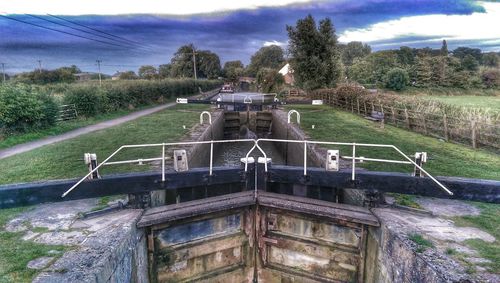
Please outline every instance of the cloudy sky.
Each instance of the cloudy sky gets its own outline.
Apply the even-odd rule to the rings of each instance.
[[[120,70],[137,70],[140,65],[148,64],[157,65],[168,63],[176,49],[183,44],[192,43],[199,49],[208,49],[217,53],[223,62],[230,60],[241,60],[247,65],[251,55],[261,47],[271,44],[286,46],[287,37],[285,26],[292,25],[299,19],[311,14],[318,20],[328,16],[333,20],[340,42],[362,41],[371,45],[374,50],[397,48],[402,45],[417,47],[430,46],[438,49],[442,39],[446,39],[450,49],[460,46],[475,47],[490,51],[500,51],[500,1],[444,0],[377,0],[355,1],[340,0],[326,1],[291,0],[230,0],[210,1],[188,0],[178,1],[140,0],[0,0],[0,62],[5,63],[6,71],[10,73],[35,69],[40,59],[44,68],[54,68],[64,65],[76,64],[84,71],[96,71],[95,59],[101,59],[103,71],[110,74]]]

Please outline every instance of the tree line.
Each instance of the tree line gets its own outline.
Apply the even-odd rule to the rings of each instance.
[[[240,60],[228,61],[222,66],[218,54],[209,50],[197,50],[193,44],[184,45],[178,48],[169,63],[156,66],[150,65],[141,66],[137,72],[131,70],[118,73],[119,79],[145,79],[149,80],[171,78],[195,78],[194,68],[196,64],[196,78],[215,79],[222,77],[229,81],[235,82],[242,76],[254,77],[261,90],[265,92],[278,91],[284,82],[278,71],[289,61],[292,68],[296,86],[306,90],[335,87],[339,83],[352,82],[375,87],[384,87],[396,90],[401,90],[408,86],[419,87],[491,88],[500,87],[499,53],[492,52],[486,53],[477,48],[459,47],[449,52],[445,39],[440,49],[401,47],[397,49],[373,52],[370,46],[361,42],[339,43],[333,23],[328,17],[317,22],[309,15],[297,21],[295,26],[286,26],[289,40],[287,49],[289,58],[285,58],[285,50],[278,45],[264,46],[251,56],[250,62],[246,67]],[[37,70],[17,75],[15,79],[23,82],[42,84],[57,82],[71,82],[75,80],[74,74],[81,72],[75,65],[52,70]]]

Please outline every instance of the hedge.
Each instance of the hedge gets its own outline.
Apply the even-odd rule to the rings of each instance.
[[[96,84],[74,85],[70,85],[65,93],[63,101],[67,104],[75,104],[79,113],[86,116],[92,116],[101,113],[116,111],[116,110],[134,108],[139,106],[162,103],[166,100],[180,96],[183,96],[198,93],[200,87],[204,92],[221,86],[221,82],[214,80],[200,80],[196,81],[191,79],[185,80],[178,80],[168,79],[166,80],[151,81],[143,80],[139,81],[135,80],[127,81],[112,81],[104,83],[102,87]]]
[[[0,136],[7,135],[14,132],[24,132],[35,129],[43,128],[55,124],[58,108],[53,98],[32,88],[30,85],[6,85],[0,86]]]

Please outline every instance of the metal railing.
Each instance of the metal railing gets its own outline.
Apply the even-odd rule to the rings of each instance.
[[[103,166],[108,165],[129,164],[152,161],[161,161],[162,171],[161,169],[162,182],[166,181],[165,180],[165,161],[167,158],[165,154],[165,148],[171,146],[184,146],[206,144],[210,144],[210,152],[209,173],[211,177],[213,169],[213,156],[214,152],[213,145],[216,144],[228,143],[243,142],[250,142],[254,143],[254,149],[256,144],[256,140],[252,139],[237,139],[235,140],[223,140],[207,141],[185,142],[164,143],[150,144],[124,145],[119,148],[105,159],[92,170],[82,178],[62,195],[63,198],[72,191],[86,179]],[[116,155],[120,152],[125,149],[136,148],[150,148],[153,147],[162,147],[162,156],[158,158],[139,159],[129,160],[124,160],[111,162],[110,160]],[[260,151],[265,154],[261,148]]]
[[[257,148],[263,156],[265,161],[264,166],[265,172],[268,172],[268,168],[267,155],[259,144],[260,142],[298,143],[304,145],[303,156],[303,175],[307,176],[307,148],[309,144],[329,145],[352,146],[352,156],[341,156],[343,158],[352,160],[352,168],[351,179],[355,181],[356,173],[356,160],[379,162],[386,163],[410,164],[421,170],[425,174],[442,189],[450,195],[454,194],[449,190],[440,182],[394,145],[354,143],[299,140],[267,139],[263,138],[258,140],[250,139],[219,140],[188,142],[162,143],[152,144],[125,145],[120,147],[97,166],[82,178],[62,195],[63,198],[72,191],[86,179],[103,166],[107,165],[128,164],[155,161],[161,161],[161,170],[162,182],[165,182],[165,161],[167,158],[165,155],[165,148],[171,146],[184,146],[206,144],[210,144],[209,176],[212,176],[213,170],[213,164],[214,144],[245,142],[251,142],[253,145],[246,155],[244,161],[245,164],[244,169],[246,173],[248,170],[248,162],[250,154]],[[161,147],[162,151],[162,156],[158,158],[139,159],[116,161],[109,161],[116,155],[124,149],[137,148],[150,148],[152,147]],[[356,157],[356,147],[365,147],[388,148],[394,150],[407,160],[396,160],[360,157]]]
[[[259,142],[270,142],[293,143],[300,143],[304,145],[303,156],[303,173],[305,177],[307,174],[307,145],[310,144],[331,145],[352,146],[352,156],[342,156],[345,158],[352,159],[351,178],[354,182],[356,171],[355,172],[356,166],[355,160],[359,160],[387,163],[411,164],[418,168],[443,190],[450,195],[454,194],[419,165],[394,145],[374,144],[355,143],[335,142],[314,141],[302,140],[264,139],[257,139],[254,147],[247,153],[246,158],[248,158],[250,154],[257,146],[264,156],[265,160],[267,160],[267,156],[259,145]],[[408,161],[383,159],[360,157],[356,157],[356,147],[366,147],[389,148],[394,150],[401,155]],[[268,166],[266,161],[264,164],[265,172],[268,172]],[[247,164],[245,164],[245,172],[247,169]]]

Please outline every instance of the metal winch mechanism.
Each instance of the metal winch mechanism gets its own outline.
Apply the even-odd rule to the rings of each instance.
[[[86,166],[87,164],[88,169],[91,174],[88,177],[88,179],[99,179],[100,177],[98,170],[94,170],[97,168],[98,164],[97,159],[97,155],[94,153],[84,153],[84,157],[83,159]]]

